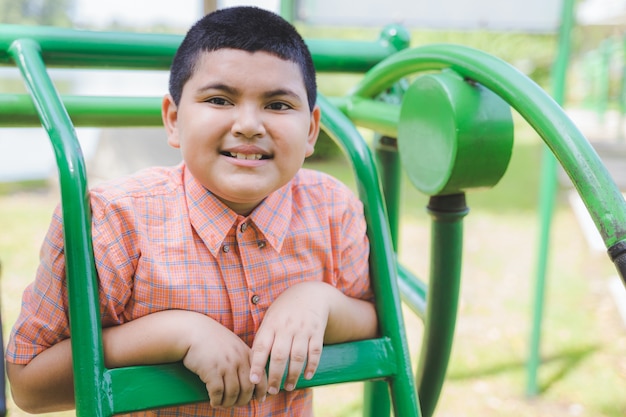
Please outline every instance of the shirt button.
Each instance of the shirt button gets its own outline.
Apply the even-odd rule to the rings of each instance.
[[[230,249],[229,245],[226,244],[225,246],[224,244],[222,248],[223,252],[228,253]]]
[[[257,242],[258,246],[258,248],[264,248],[266,246],[266,242],[262,240],[261,240]]]
[[[252,304],[256,305],[258,304],[260,300],[260,296],[255,294],[255,295],[252,296],[251,299]]]
[[[242,233],[245,232],[248,226],[248,224],[246,223],[242,223],[240,227],[240,230]]]

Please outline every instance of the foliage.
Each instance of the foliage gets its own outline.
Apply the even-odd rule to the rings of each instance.
[[[67,27],[71,26],[71,12],[74,6],[74,0],[0,0],[0,22],[14,24],[38,25]]]

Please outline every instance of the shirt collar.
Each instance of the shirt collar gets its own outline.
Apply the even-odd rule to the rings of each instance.
[[[238,215],[218,199],[200,183],[193,176],[185,165],[184,176],[185,191],[191,224],[212,254],[216,256],[229,232],[238,219]],[[249,217],[267,241],[276,251],[280,251],[291,220],[292,210],[292,192],[290,182],[271,194],[251,213]]]
[[[220,201],[197,181],[185,166],[184,177],[185,191],[189,213],[189,217],[191,224],[197,233],[214,256],[216,256],[226,236],[237,219],[237,214]]]

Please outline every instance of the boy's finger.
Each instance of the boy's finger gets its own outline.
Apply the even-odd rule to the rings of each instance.
[[[286,339],[278,339],[274,341],[269,361],[268,384],[268,393],[274,395],[278,393],[280,389],[280,387],[289,357],[291,349],[291,338]]]
[[[224,389],[221,406],[224,407],[230,407],[236,404],[240,393],[240,384],[238,376],[236,372],[228,372],[224,377]]]
[[[250,382],[249,377],[250,371],[247,365],[245,368],[240,368],[238,372],[239,382],[239,394],[234,405],[237,406],[245,406],[251,401],[254,396],[255,389],[255,385]]]
[[[308,356],[305,370],[304,371],[304,379],[311,380],[316,371],[319,364],[323,348],[323,338],[316,339],[312,338],[309,344]]]
[[[222,378],[215,377],[210,379],[206,384],[206,386],[210,401],[210,404],[214,407],[220,407],[222,404],[224,392],[224,387]]]
[[[265,369],[269,356],[270,349],[272,348],[273,337],[269,337],[265,338],[261,335],[257,333],[257,337],[254,342],[251,350],[250,369],[249,381],[253,384],[259,384],[265,376]]]
[[[266,373],[264,372],[260,382],[254,386],[254,388],[253,397],[257,399],[258,401],[262,402],[265,400],[267,393],[268,386]]]
[[[296,338],[292,344],[288,368],[287,376],[284,387],[288,391],[292,391],[295,387],[299,378],[305,363],[307,360],[308,348],[309,340],[302,338]]]

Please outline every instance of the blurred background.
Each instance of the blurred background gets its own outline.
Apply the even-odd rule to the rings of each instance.
[[[626,293],[567,177],[559,173],[551,235],[541,352],[536,391],[529,393],[527,368],[532,320],[540,228],[539,215],[543,143],[537,134],[514,112],[515,138],[513,156],[505,177],[492,189],[468,193],[471,212],[466,221],[463,278],[457,333],[446,383],[435,416],[560,416],[620,417],[626,415]],[[403,24],[411,34],[411,46],[439,43],[455,43],[477,48],[511,63],[551,94],[563,0],[414,0],[360,1],[357,8],[351,0],[293,0],[290,18],[306,39],[376,40],[387,23]],[[623,119],[626,112],[625,57],[626,0],[580,0],[575,3],[575,24],[569,38],[571,47],[563,107],[600,154],[621,188],[626,187],[626,150]],[[19,309],[21,291],[34,278],[39,247],[58,197],[54,156],[44,129],[2,128],[0,132],[0,242],[2,315],[5,339]],[[206,10],[248,3],[276,11],[281,10],[280,1],[216,1],[180,0],[176,2],[139,0],[0,0],[0,23],[55,26],[89,30],[183,34]],[[168,147],[161,128],[78,128],[78,135],[87,163],[90,184],[129,173],[148,165],[178,163],[181,155]],[[161,71],[49,70],[61,94],[96,95],[164,96],[168,74]],[[429,220],[424,208],[428,200],[404,180],[399,258],[420,276],[428,276]],[[317,389],[316,410],[318,416],[352,417],[360,415],[360,385],[350,385]],[[322,140],[308,166],[329,172],[353,186],[352,174],[332,141]],[[343,96],[360,80],[361,74],[319,74],[319,90],[327,96]],[[0,93],[26,93],[17,69],[0,66]],[[422,324],[407,310],[406,317],[410,342],[418,356]],[[9,404],[10,416],[26,415]]]

